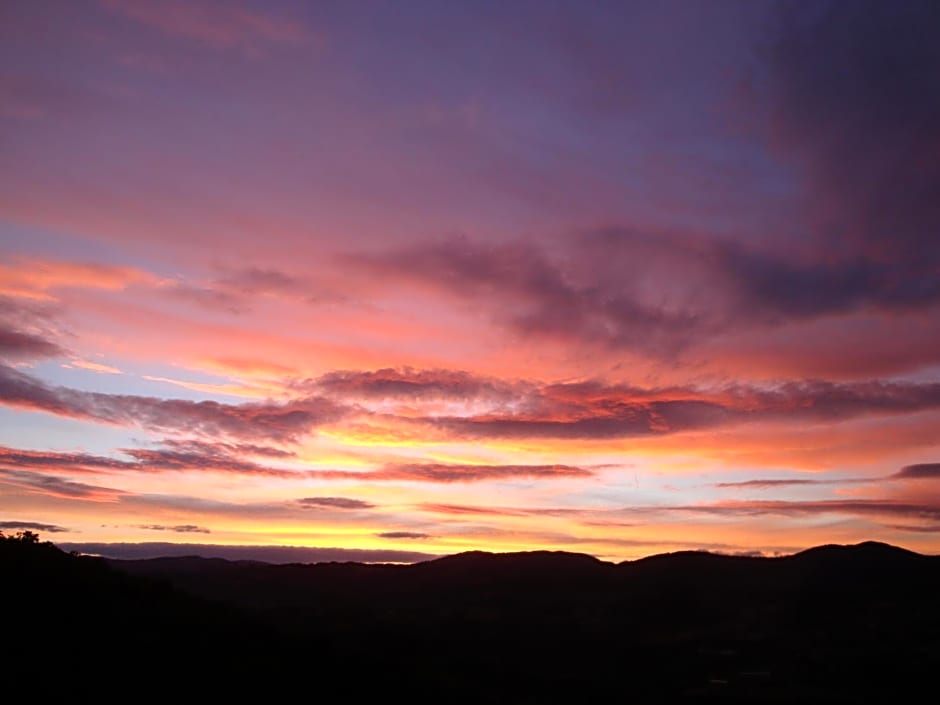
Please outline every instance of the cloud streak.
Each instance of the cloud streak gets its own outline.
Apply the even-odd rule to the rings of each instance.
[[[114,502],[127,493],[121,490],[74,481],[64,477],[23,470],[0,470],[0,483],[10,485],[43,495],[65,499],[79,499],[98,502]]]

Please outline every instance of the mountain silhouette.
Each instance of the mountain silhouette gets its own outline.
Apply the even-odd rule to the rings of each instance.
[[[25,665],[53,667],[65,678],[38,680],[46,689],[92,680],[95,689],[117,674],[133,675],[151,692],[168,692],[188,678],[203,694],[270,697],[307,692],[311,698],[452,703],[870,702],[897,698],[899,693],[931,684],[940,664],[940,560],[883,544],[819,547],[791,556],[764,559],[682,551],[613,565],[582,554],[544,551],[509,554],[470,552],[412,565],[337,563],[276,565],[195,557],[115,561],[64,554],[50,545],[3,540],[0,552],[5,606],[22,626],[7,633],[8,643],[20,644]]]

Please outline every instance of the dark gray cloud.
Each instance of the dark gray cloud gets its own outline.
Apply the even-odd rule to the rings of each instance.
[[[32,360],[62,356],[67,354],[66,350],[56,343],[36,334],[5,328],[0,323],[0,359],[15,360]]]
[[[394,539],[425,539],[432,538],[431,535],[425,533],[404,531],[390,531],[376,534],[379,538]]]
[[[327,496],[323,497],[308,497],[298,500],[298,503],[306,507],[313,507],[354,510],[355,509],[368,509],[373,508],[377,505],[367,501],[342,497],[334,497]]]
[[[905,466],[891,477],[899,479],[940,479],[940,463],[923,463]]]
[[[724,489],[771,489],[792,486],[810,486],[859,484],[872,483],[894,478],[895,476],[866,478],[862,477],[836,478],[821,478],[757,479],[713,483],[713,487]]]
[[[830,483],[834,481],[824,481],[805,479],[756,479],[744,481],[713,483],[716,488],[739,488],[768,489],[780,487],[813,485]]]
[[[9,296],[0,295],[0,360],[7,360],[13,362],[37,360],[67,355],[68,351],[57,342],[52,323],[57,311],[50,303]]]
[[[60,533],[70,531],[69,529],[53,524],[23,521],[0,521],[0,530],[19,530],[38,531],[50,533]]]

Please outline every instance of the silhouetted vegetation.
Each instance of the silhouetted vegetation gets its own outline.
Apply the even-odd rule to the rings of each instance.
[[[356,702],[371,698],[444,703],[721,702],[854,702],[890,699],[918,685],[929,685],[940,664],[940,560],[880,544],[820,548],[784,558],[747,558],[685,552],[614,565],[576,554],[545,552],[499,555],[474,552],[409,566],[340,563],[284,566],[197,558],[112,561],[65,555],[49,544],[9,539],[0,543],[7,607],[24,615],[33,658],[57,668],[73,668],[75,654],[105,643],[105,656],[83,661],[95,677],[113,677],[120,665],[147,681],[191,675],[209,692],[306,692]]]

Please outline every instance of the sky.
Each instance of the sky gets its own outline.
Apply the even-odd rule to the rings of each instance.
[[[615,2],[270,2],[190,0],[7,0],[0,8],[0,531],[31,530],[68,545],[157,543],[163,552],[219,546],[248,555],[315,548],[330,559],[409,561],[468,550],[567,550],[619,561],[680,549],[777,555],[821,544],[881,540],[926,553],[940,553],[940,5],[934,2],[619,1]]]

